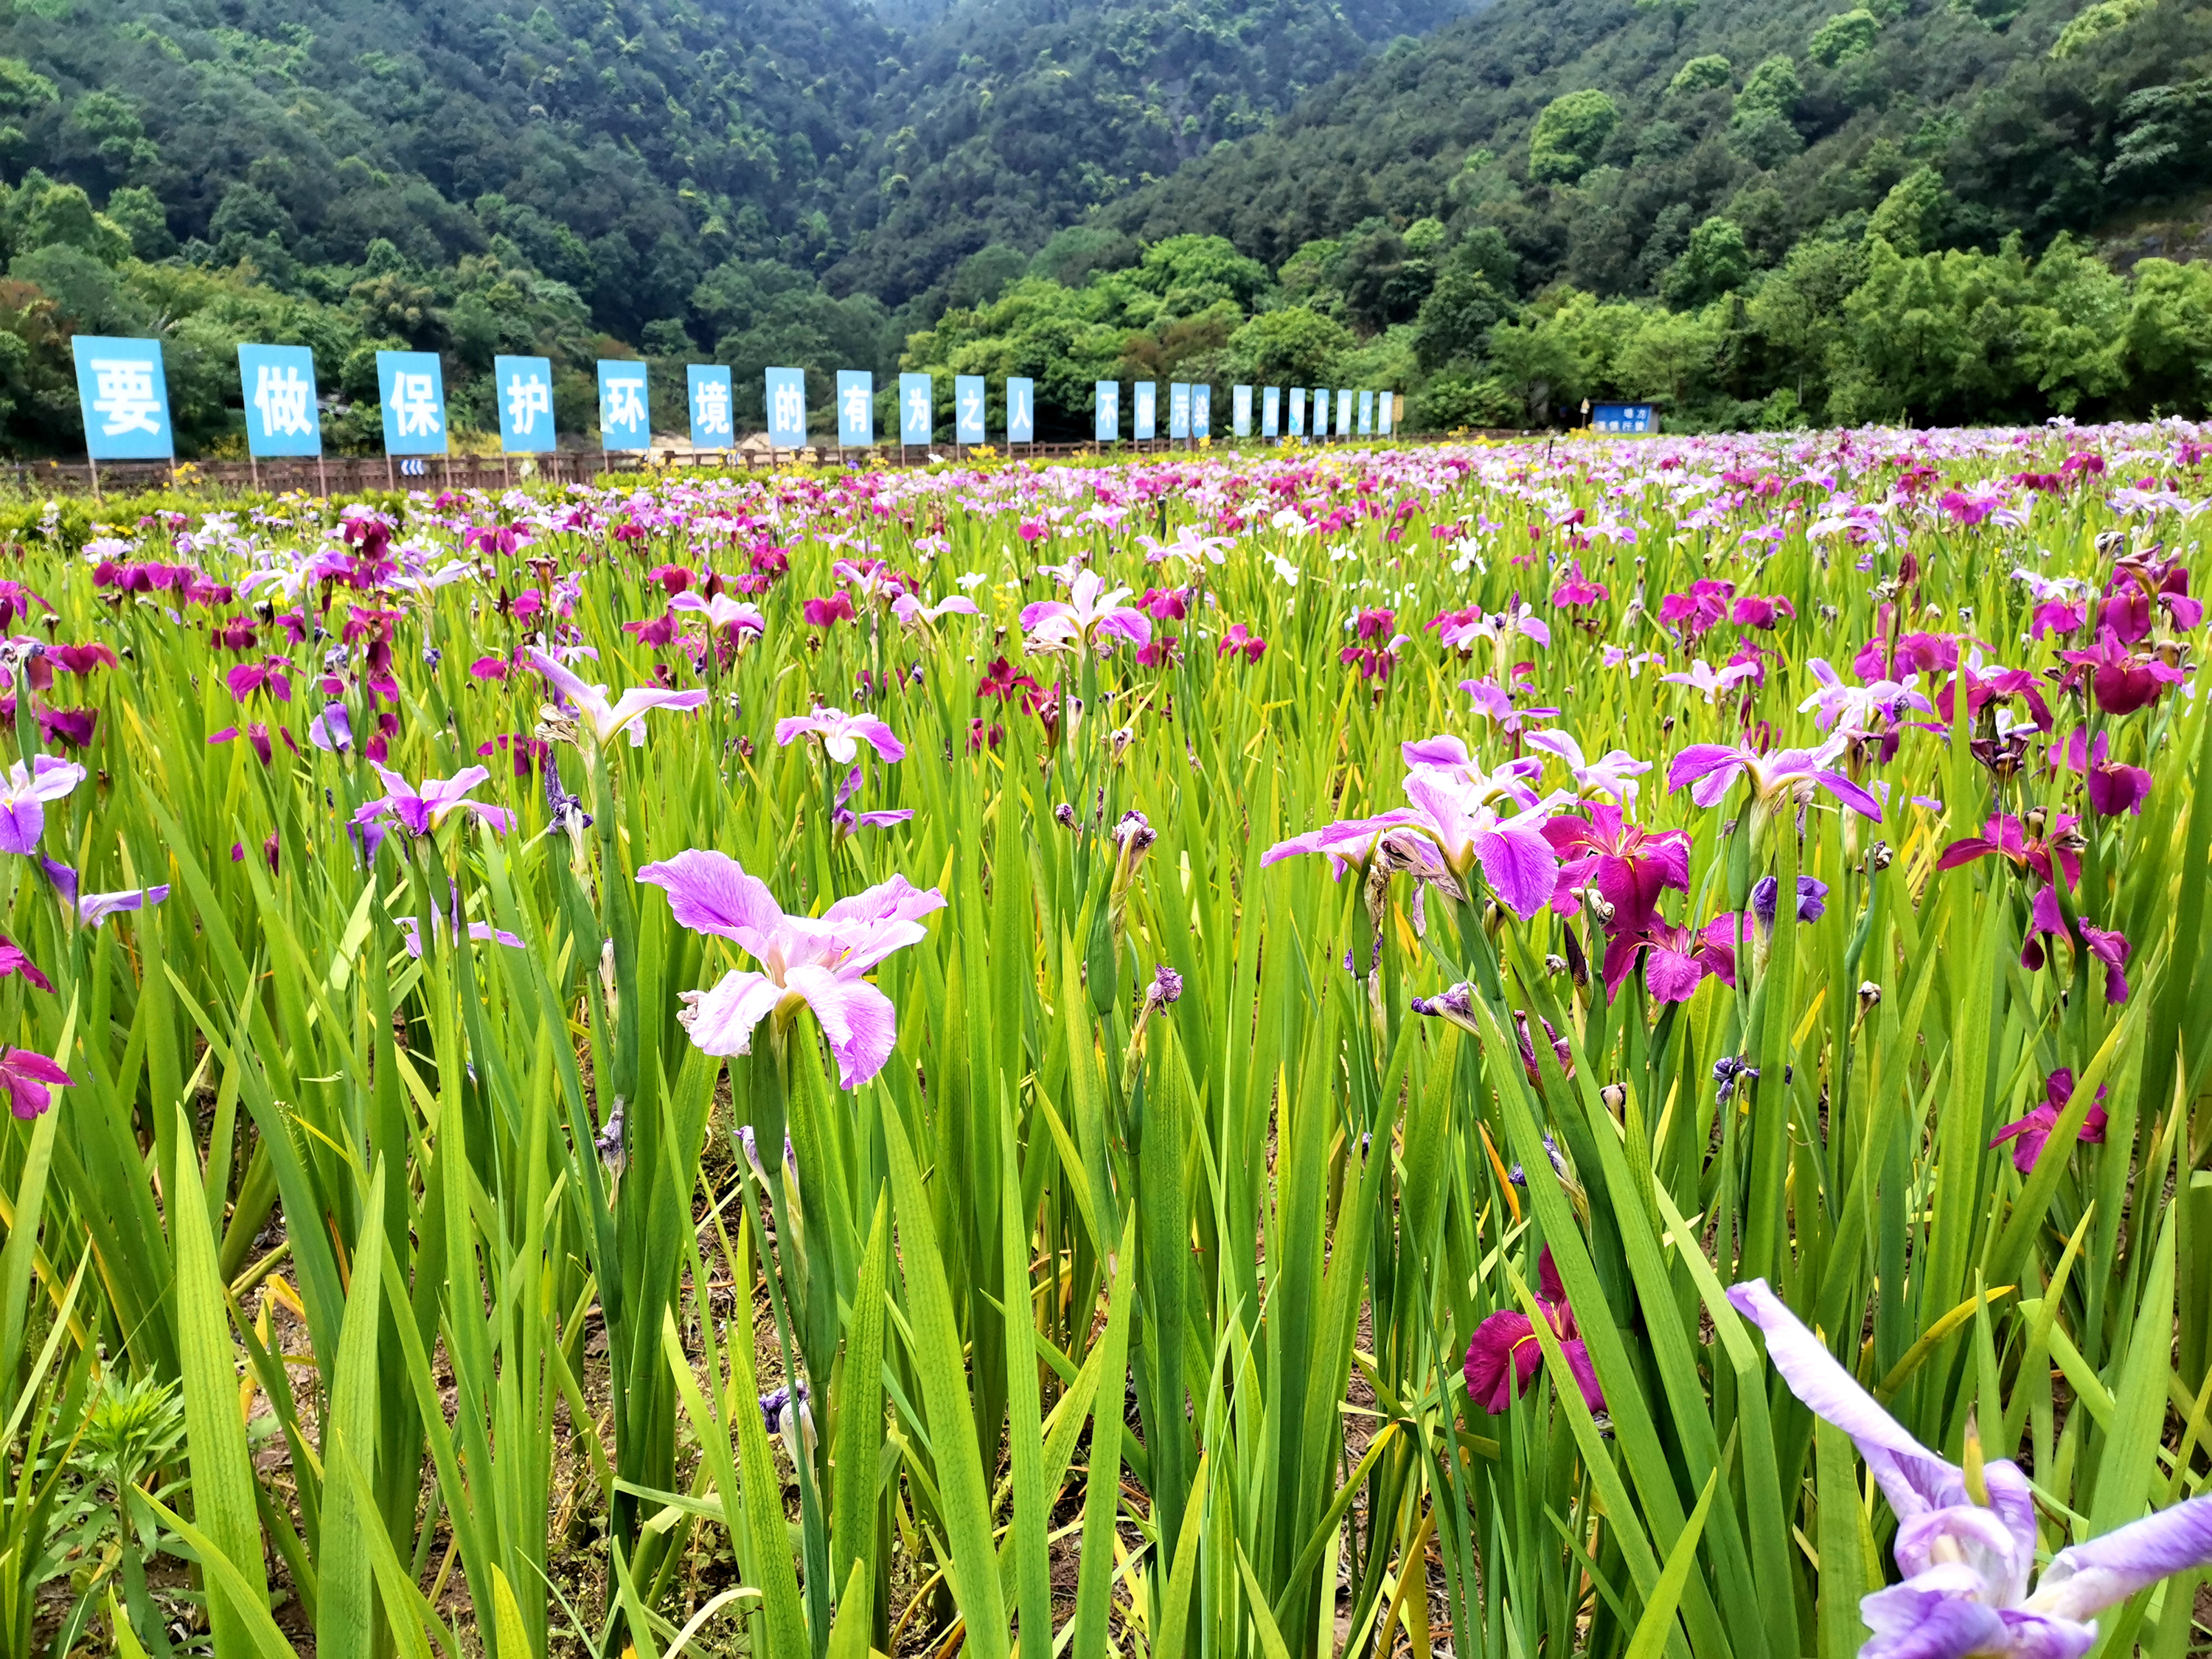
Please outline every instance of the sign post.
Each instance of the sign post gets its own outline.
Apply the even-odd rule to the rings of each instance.
[[[1204,383],[1194,383],[1190,389],[1190,420],[1191,435],[1194,441],[1211,441],[1211,386]]]
[[[1308,392],[1305,387],[1291,387],[1289,393],[1290,402],[1288,435],[1293,439],[1304,437],[1306,432]]]
[[[393,457],[447,456],[450,471],[449,450],[441,361],[435,353],[378,351],[377,359],[384,443],[386,453],[388,482],[396,491]]]
[[[698,452],[712,448],[727,452],[733,445],[733,406],[731,371],[725,366],[688,364],[686,368],[690,436],[696,465]]]
[[[313,354],[308,347],[240,344],[238,348],[251,471],[255,489],[260,489],[257,463],[261,457],[313,457],[318,460],[319,480],[323,480],[322,450]]]
[[[1252,429],[1252,386],[1240,385],[1232,386],[1232,434],[1240,439],[1250,436]]]
[[[869,371],[840,370],[836,378],[839,460],[842,463],[847,447],[872,448],[874,442],[873,376]]]
[[[764,393],[772,462],[776,447],[791,449],[794,460],[806,444],[805,392],[804,370],[793,368],[768,368],[764,375]]]
[[[629,360],[599,360],[597,364],[603,472],[607,470],[609,452],[636,453],[652,448],[647,362]]]
[[[1156,428],[1157,382],[1140,381],[1134,383],[1133,441],[1140,445],[1155,441]]]
[[[535,455],[551,452],[557,447],[552,403],[552,376],[550,361],[544,357],[496,356],[494,363],[494,379],[500,422],[503,478],[511,483],[508,458],[515,454]]]
[[[1095,411],[1094,441],[1099,445],[1117,444],[1120,441],[1120,417],[1119,383],[1112,380],[1095,381]]]
[[[986,379],[979,375],[955,376],[955,433],[956,452],[983,444],[986,440]]]
[[[1270,386],[1263,389],[1261,398],[1261,434],[1263,440],[1279,440],[1281,423],[1281,387]]]
[[[1028,445],[1033,451],[1035,441],[1034,415],[1034,380],[1029,378],[1012,377],[1006,383],[1006,433],[1009,455],[1016,443]]]
[[[174,479],[173,433],[161,346],[157,340],[79,336],[72,343],[94,499],[100,497],[97,465],[100,459],[167,459]]]
[[[899,407],[901,463],[906,465],[908,446],[917,443],[927,450],[933,437],[933,379],[927,374],[906,373],[899,376]]]

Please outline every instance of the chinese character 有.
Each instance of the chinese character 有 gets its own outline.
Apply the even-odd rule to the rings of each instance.
[[[864,429],[870,398],[869,392],[857,382],[848,386],[844,393],[844,423],[848,431],[857,433]]]
[[[161,432],[160,404],[154,387],[152,362],[137,359],[119,360],[94,358],[90,362],[96,388],[92,408],[103,417],[102,431],[109,438],[136,431],[159,436]]]
[[[264,433],[270,436],[307,435],[315,429],[309,414],[312,386],[301,377],[295,365],[277,366],[264,362],[258,367],[253,404],[261,418]]]

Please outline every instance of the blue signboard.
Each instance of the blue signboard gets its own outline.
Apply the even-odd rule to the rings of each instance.
[[[1281,388],[1270,386],[1262,390],[1261,436],[1269,439],[1278,438],[1280,433]]]
[[[1348,389],[1341,389],[1337,392],[1335,432],[1338,437],[1351,436],[1353,428],[1353,415],[1354,392]]]
[[[836,375],[836,398],[839,447],[869,447],[874,444],[874,416],[872,374],[867,371],[842,370]]]
[[[1115,381],[1102,380],[1095,382],[1095,440],[1099,442],[1117,442],[1120,437],[1119,400],[1119,383]]]
[[[1394,427],[1395,394],[1386,390],[1377,395],[1377,407],[1376,430],[1379,435],[1391,435]]]
[[[238,349],[249,453],[256,458],[315,456],[322,453],[313,351],[307,347],[240,344]]]
[[[1186,383],[1170,383],[1169,434],[1170,440],[1185,440],[1192,436],[1191,423],[1191,387]]]
[[[173,459],[173,438],[161,351],[157,340],[77,336],[72,342],[88,456],[94,459]]]
[[[1007,436],[1008,443],[1034,443],[1034,381],[1028,378],[1009,378],[1006,384]]]
[[[377,361],[384,442],[388,455],[445,454],[448,449],[441,362],[435,353],[378,351]]]
[[[1647,404],[1597,404],[1593,406],[1590,419],[1591,428],[1597,432],[1618,434],[1649,434],[1658,430],[1653,405]]]
[[[903,445],[927,445],[933,441],[933,385],[931,375],[909,373],[899,376],[900,442]]]
[[[1292,437],[1304,437],[1306,434],[1307,407],[1308,393],[1305,388],[1291,387],[1289,395],[1290,405],[1288,434]]]
[[[1151,441],[1156,437],[1156,415],[1157,383],[1140,381],[1134,384],[1133,425],[1133,437],[1138,441]]]
[[[548,358],[502,356],[494,357],[494,381],[503,453],[544,453],[556,448],[552,403],[551,370]]]
[[[955,377],[956,442],[961,445],[980,445],[986,441],[985,406],[986,398],[986,381],[982,376],[960,375]]]
[[[732,447],[734,437],[731,371],[725,366],[689,364],[686,372],[691,443],[695,449],[722,449]]]
[[[611,451],[646,451],[652,446],[647,383],[647,365],[641,360],[600,360],[597,362],[601,448]]]
[[[1238,385],[1232,387],[1232,435],[1241,438],[1251,435],[1252,423],[1252,386]]]
[[[1199,439],[1209,439],[1211,435],[1210,418],[1211,389],[1210,385],[1194,383],[1191,388],[1191,428],[1193,436]]]
[[[806,443],[805,394],[804,370],[793,368],[768,368],[764,374],[764,394],[768,421],[768,435],[773,447],[799,448]]]
[[[1372,435],[1375,396],[1371,390],[1359,392],[1358,397],[1357,433],[1362,436]]]

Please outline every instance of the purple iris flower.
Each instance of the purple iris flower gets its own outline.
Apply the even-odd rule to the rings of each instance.
[[[139,911],[165,901],[171,890],[169,884],[100,894],[80,894],[80,877],[72,867],[49,858],[41,858],[41,866],[53,885],[65,913],[74,917],[79,925],[96,929],[111,915]]]
[[[1796,914],[1798,921],[1808,924],[1818,921],[1825,912],[1828,885],[1816,878],[1801,875],[1796,879],[1797,901]],[[1765,931],[1771,933],[1778,915],[1779,892],[1778,878],[1769,875],[1754,883],[1750,894],[1752,907]]]
[[[759,964],[758,970],[735,969],[696,999],[683,1017],[696,1046],[713,1056],[747,1054],[757,1024],[773,1016],[781,1028],[803,1005],[812,1009],[839,1065],[841,1086],[855,1090],[878,1073],[896,1042],[896,1009],[888,996],[863,976],[890,954],[927,936],[921,919],[946,903],[939,891],[915,889],[900,876],[833,904],[818,918],[786,915],[766,885],[724,854],[694,848],[641,869],[636,879],[666,890],[678,924],[732,940]]]
[[[1757,799],[1770,802],[1786,793],[1802,803],[1816,787],[1874,822],[1881,821],[1881,804],[1871,793],[1831,765],[1841,754],[1844,744],[1832,738],[1819,749],[1760,751],[1744,745],[1696,744],[1685,749],[1672,762],[1668,777],[1670,792],[1692,785],[1692,799],[1701,807],[1718,805],[1739,775],[1749,777]]]
[[[1996,1458],[1980,1467],[1978,1481],[1919,1443],[1869,1395],[1761,1279],[1731,1287],[1730,1304],[1765,1334],[1770,1358],[1791,1390],[1814,1413],[1851,1436],[1899,1522],[1893,1552],[1905,1580],[1864,1596],[1860,1612],[1873,1637],[1861,1650],[1861,1659],[1962,1659],[1970,1655],[2009,1656],[2013,1659],[2078,1659],[2096,1644],[2095,1614],[2172,1574],[2212,1564],[2212,1496],[2202,1496],[2057,1553],[2031,1590],[2038,1539],[2033,1489],[2013,1461]]]
[[[482,766],[469,767],[449,780],[425,779],[418,789],[400,775],[378,764],[374,769],[386,787],[387,793],[359,807],[354,819],[359,824],[389,816],[416,836],[434,832],[456,811],[479,817],[495,831],[503,833],[513,827],[513,814],[502,808],[466,799],[472,791],[489,779],[490,773]]]
[[[830,759],[842,765],[852,763],[857,756],[859,744],[866,741],[885,763],[895,763],[903,758],[907,750],[888,725],[879,718],[866,714],[849,714],[840,709],[823,707],[805,716],[789,717],[777,721],[775,735],[779,746],[787,746],[805,736],[817,736]]]
[[[20,761],[10,764],[4,784],[0,784],[0,851],[27,855],[33,852],[44,830],[45,803],[66,797],[87,775],[84,767],[49,755],[37,756],[27,770]]]

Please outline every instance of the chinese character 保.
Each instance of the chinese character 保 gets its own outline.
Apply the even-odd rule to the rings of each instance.
[[[607,395],[605,424],[611,428],[630,428],[641,425],[646,417],[642,397],[643,381],[635,378],[609,380],[606,386]]]
[[[313,389],[308,382],[301,379],[295,365],[279,367],[265,362],[258,366],[253,403],[262,419],[264,431],[270,436],[307,435],[315,429],[308,412]]]
[[[398,436],[438,435],[441,430],[437,396],[431,374],[410,373],[395,373],[389,402],[397,419]]]
[[[703,432],[726,434],[731,429],[727,387],[720,381],[702,381],[695,390],[696,423]]]
[[[136,431],[158,436],[161,433],[160,401],[154,388],[154,364],[143,359],[94,359],[90,362],[96,387],[92,409],[103,417],[102,432],[109,438]]]
[[[550,388],[543,379],[534,375],[526,380],[518,371],[511,374],[506,393],[510,423],[519,434],[526,434],[533,432],[537,417],[541,414],[550,415]]]

